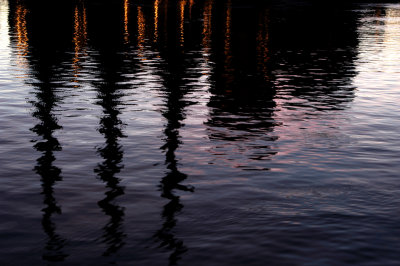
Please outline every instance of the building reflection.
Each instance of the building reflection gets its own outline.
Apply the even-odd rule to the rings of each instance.
[[[269,70],[271,66],[268,54],[268,25],[263,24],[269,21],[265,17],[267,11],[260,11],[256,13],[254,9],[243,10],[236,12],[231,1],[227,1],[224,6],[215,5],[216,13],[224,13],[224,18],[216,21],[223,26],[223,39],[214,38],[212,59],[216,60],[214,70],[210,78],[212,83],[210,90],[211,96],[208,105],[210,109],[209,118],[206,124],[209,137],[212,142],[219,143],[209,151],[215,155],[217,161],[222,160],[235,168],[241,168],[247,170],[264,170],[269,168],[263,161],[267,160],[276,153],[271,147],[272,142],[277,138],[271,134],[276,123],[274,119],[275,103],[274,99],[276,92],[275,88],[271,82],[272,76]],[[205,28],[208,22],[204,20]],[[258,23],[261,19],[263,23]],[[218,29],[218,26],[212,27]]]
[[[285,23],[280,23],[278,27],[270,27],[269,42],[271,58],[273,62],[274,83],[281,93],[292,97],[284,105],[296,109],[303,108],[303,110],[309,109],[316,115],[326,111],[346,108],[346,103],[354,99],[354,87],[351,82],[356,74],[354,62],[357,56],[357,17],[346,9],[344,5],[332,5],[324,6],[317,5],[296,10],[294,8],[286,10]],[[276,21],[280,13],[275,10],[270,21]]]

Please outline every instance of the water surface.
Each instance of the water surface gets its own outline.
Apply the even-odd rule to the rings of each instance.
[[[322,5],[290,1],[277,3],[254,1],[179,0],[57,1],[0,1],[0,265],[109,265],[340,265],[351,264],[374,265],[398,265],[400,245],[400,140],[398,136],[400,89],[400,4],[348,4]]]

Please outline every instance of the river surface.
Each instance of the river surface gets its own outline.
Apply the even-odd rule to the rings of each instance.
[[[0,265],[7,265],[396,265],[400,265],[400,4],[315,4],[290,1],[285,2],[213,0],[15,1],[0,0]]]

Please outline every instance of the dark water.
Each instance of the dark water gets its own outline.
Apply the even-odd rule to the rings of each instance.
[[[296,265],[400,265],[400,113],[400,4],[325,4],[294,2],[191,0],[42,1],[0,1],[0,265],[7,265]]]

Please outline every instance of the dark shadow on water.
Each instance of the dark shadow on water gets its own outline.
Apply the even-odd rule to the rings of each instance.
[[[54,109],[57,104],[57,97],[54,91],[54,87],[51,85],[51,81],[41,80],[42,84],[37,86],[35,94],[37,100],[32,103],[36,109],[32,115],[40,121],[34,128],[30,129],[43,139],[36,141],[34,147],[37,151],[42,153],[42,156],[37,159],[37,164],[34,169],[37,174],[41,177],[42,185],[42,191],[41,193],[44,197],[44,202],[45,206],[42,210],[43,214],[42,221],[42,227],[48,238],[43,256],[43,259],[49,261],[62,261],[68,256],[62,250],[67,241],[56,232],[56,225],[52,218],[56,214],[61,214],[61,207],[57,202],[54,192],[54,186],[57,182],[62,180],[61,169],[54,165],[56,158],[54,152],[61,151],[62,147],[53,133],[62,128],[58,123],[57,119],[54,113]]]
[[[98,176],[106,185],[107,191],[105,194],[105,198],[99,201],[98,204],[105,214],[110,217],[109,221],[103,228],[102,242],[106,243],[107,247],[102,256],[108,256],[114,254],[124,245],[126,236],[123,230],[124,212],[124,208],[118,205],[115,201],[118,197],[124,195],[124,187],[120,185],[120,180],[116,175],[120,172],[123,167],[122,163],[123,157],[123,148],[119,141],[120,138],[124,137],[123,133],[121,129],[122,125],[122,121],[118,117],[120,112],[118,109],[118,98],[122,96],[115,90],[115,84],[106,83],[98,86],[98,103],[103,109],[103,115],[100,120],[99,132],[104,135],[105,140],[105,144],[97,149],[98,154],[105,160],[94,169]]]
[[[51,41],[57,42],[57,36],[44,37],[43,31],[47,29],[45,21],[38,16],[37,10],[31,6],[26,5],[24,1],[18,1],[10,4],[10,25],[14,25],[11,30],[12,35],[11,42],[15,43],[17,59],[17,64],[27,72],[25,79],[26,84],[34,88],[33,93],[34,98],[31,102],[33,106],[32,116],[37,120],[37,124],[29,130],[37,134],[38,138],[33,140],[33,148],[41,154],[33,170],[40,176],[44,206],[42,210],[43,215],[41,222],[43,231],[46,235],[46,241],[42,255],[43,260],[49,262],[58,262],[63,261],[70,255],[64,250],[68,240],[57,232],[56,216],[62,214],[62,207],[57,201],[55,189],[56,184],[62,181],[62,169],[56,165],[56,154],[63,149],[55,134],[62,128],[58,120],[57,107],[61,100],[59,93],[64,83],[62,72],[58,67],[65,59],[59,49],[63,50],[62,46],[57,48],[45,44]]]
[[[190,12],[187,8],[186,1],[170,1],[168,7],[168,1],[155,2],[166,9],[158,18],[165,23],[160,23],[159,30],[161,36],[158,37],[158,33],[153,34],[157,49],[164,63],[161,66],[159,73],[163,84],[162,95],[164,103],[161,112],[166,122],[164,132],[164,144],[161,148],[165,154],[165,164],[167,168],[165,175],[160,182],[159,188],[161,192],[161,196],[169,201],[164,206],[161,214],[163,222],[162,226],[153,236],[156,241],[159,242],[159,247],[169,250],[169,265],[176,265],[182,258],[188,249],[183,240],[177,236],[176,227],[178,223],[178,216],[184,207],[179,194],[185,192],[194,192],[194,187],[183,183],[189,176],[179,170],[179,159],[176,154],[179,148],[182,144],[180,133],[180,129],[184,126],[183,122],[186,116],[185,109],[190,105],[196,103],[184,98],[192,89],[185,78],[185,73],[193,59],[183,53],[190,45],[185,37],[185,21]],[[180,28],[178,32],[174,29]]]
[[[105,226],[102,228],[103,233],[99,240],[105,245],[105,249],[101,256],[112,258],[111,263],[116,263],[118,255],[121,249],[126,243],[127,234],[124,229],[125,208],[117,202],[125,193],[125,187],[121,184],[121,180],[118,176],[121,171],[124,167],[123,163],[124,149],[121,143],[121,139],[126,137],[123,131],[124,123],[119,117],[124,107],[124,103],[121,99],[124,95],[124,90],[129,88],[123,83],[127,79],[121,74],[126,71],[124,63],[124,58],[120,51],[122,42],[121,33],[120,23],[121,21],[117,19],[120,14],[119,5],[111,4],[107,7],[87,6],[87,20],[98,26],[96,27],[88,27],[88,39],[90,39],[92,44],[91,49],[94,51],[90,58],[95,62],[95,67],[89,71],[92,75],[92,79],[91,84],[96,88],[97,96],[96,104],[100,106],[102,110],[98,131],[104,136],[104,144],[97,148],[97,152],[103,160],[94,170],[100,180],[104,182],[106,189],[105,196],[102,200],[98,201],[98,205],[109,219]],[[109,17],[109,21],[104,19],[100,14]],[[109,42],[110,38],[116,41],[113,43]],[[133,61],[129,67],[134,68]]]

